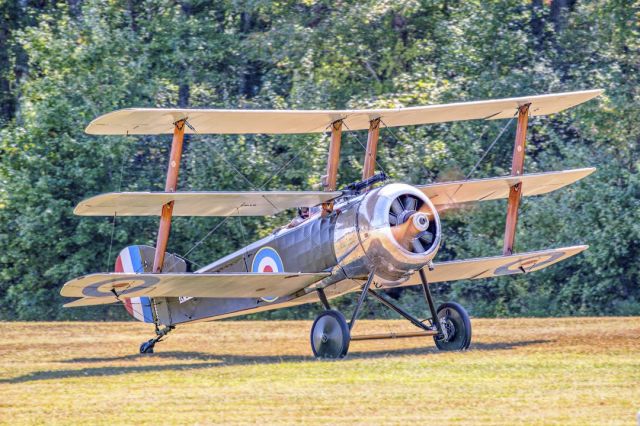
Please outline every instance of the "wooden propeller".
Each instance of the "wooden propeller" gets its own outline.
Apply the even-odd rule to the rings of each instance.
[[[414,245],[418,235],[427,230],[429,223],[429,210],[428,206],[423,206],[420,210],[415,212],[408,217],[404,223],[392,227],[391,231],[395,239],[401,246],[410,251]]]

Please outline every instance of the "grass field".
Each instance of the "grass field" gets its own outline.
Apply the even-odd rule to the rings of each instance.
[[[155,355],[137,355],[139,343],[152,335],[149,326],[137,323],[3,323],[0,338],[0,423],[9,424],[335,424],[636,424],[636,414],[640,409],[640,318],[584,318],[576,319],[473,319],[474,339],[470,351],[463,353],[438,353],[430,339],[423,338],[353,342],[348,358],[334,363],[311,360],[308,339],[310,322],[217,322],[186,325],[173,332],[166,341],[157,345]],[[412,327],[400,321],[360,321],[355,332],[382,332]]]

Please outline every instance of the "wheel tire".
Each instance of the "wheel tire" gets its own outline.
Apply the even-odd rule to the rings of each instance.
[[[150,354],[154,352],[154,345],[151,340],[141,344],[140,349],[140,353],[143,354]]]
[[[327,310],[318,315],[313,324],[311,329],[310,338],[311,346],[314,356],[319,359],[337,359],[344,358],[348,352],[350,340],[350,331],[346,320],[343,314],[335,310]]]
[[[448,302],[439,306],[437,310],[438,321],[444,320],[449,335],[446,340],[438,339],[438,335],[433,337],[437,348],[444,351],[463,351],[469,348],[471,341],[472,332],[470,318],[467,312],[460,304],[453,302]]]

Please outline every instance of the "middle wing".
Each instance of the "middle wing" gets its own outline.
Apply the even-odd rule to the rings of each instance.
[[[82,216],[159,216],[163,205],[174,201],[173,216],[269,216],[291,208],[306,206],[314,206],[330,200],[343,194],[338,191],[330,192],[314,191],[258,191],[254,192],[136,192],[110,193],[98,195],[82,201],[78,205],[74,210],[74,214]]]
[[[185,273],[140,274],[122,273],[100,273],[83,276],[72,280],[64,285],[60,293],[65,297],[79,297],[81,301],[73,301],[67,306],[85,306],[91,304],[111,303],[117,301],[116,293],[120,298],[147,297],[178,297],[182,296],[220,298],[243,297],[251,298],[268,297],[279,297],[291,294],[330,275],[326,273],[224,273],[209,274]]]
[[[447,182],[416,186],[427,195],[436,207],[441,207],[461,203],[509,198],[510,187],[522,182],[522,196],[528,196],[539,195],[554,191],[583,178],[594,172],[596,168],[583,168],[579,169],[528,174],[523,175]]]

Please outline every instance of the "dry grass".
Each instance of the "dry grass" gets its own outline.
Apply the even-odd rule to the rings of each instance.
[[[308,337],[310,322],[220,322],[186,325],[175,330],[167,341],[156,346],[156,355],[137,356],[138,343],[152,335],[148,325],[134,323],[4,323],[0,337],[0,422],[8,424],[239,424],[564,424],[634,424],[640,405],[640,318],[583,318],[579,319],[530,319],[474,320],[474,342],[467,353],[438,353],[432,342],[423,338],[352,343],[349,358],[338,362],[318,362],[309,357]],[[361,321],[356,327],[358,333],[410,328],[401,321]]]

